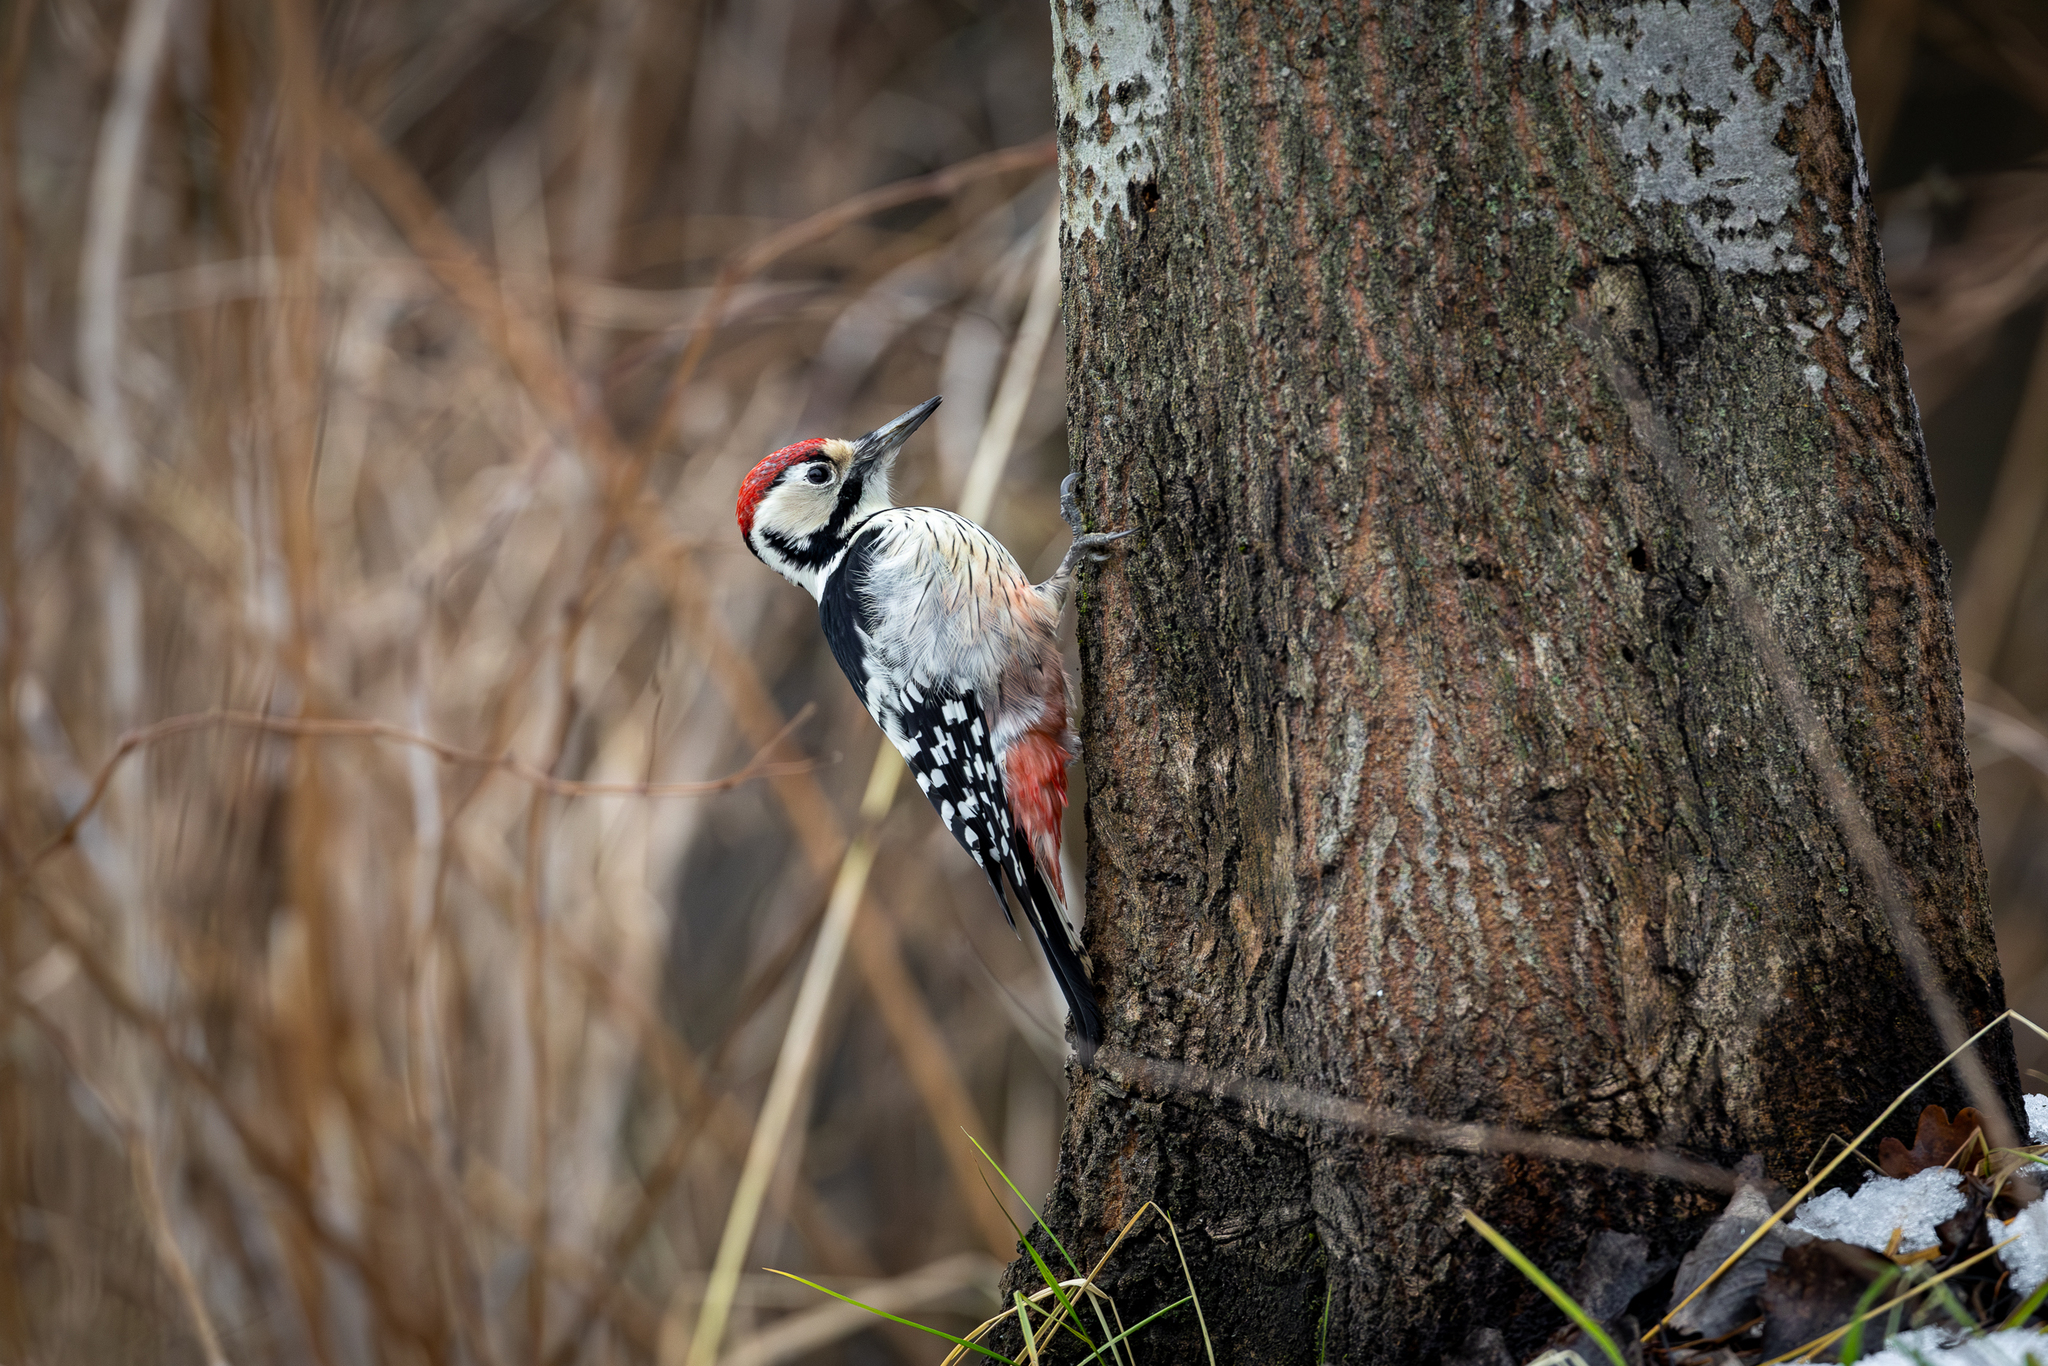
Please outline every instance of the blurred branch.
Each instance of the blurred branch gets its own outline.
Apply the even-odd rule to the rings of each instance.
[[[1888,264],[1889,282],[1900,314],[1901,338],[1912,361],[1914,391],[1922,409],[1932,411],[1948,398],[1973,367],[2003,320],[2038,297],[2048,280],[2048,164],[2037,164],[1964,181],[1969,206],[1961,239],[1931,249],[1921,259]],[[1886,213],[1932,213],[1932,206],[1903,204],[1904,192],[1893,197]]]
[[[651,1229],[676,1182],[685,1174],[692,1151],[708,1129],[714,1131],[738,1161],[743,1161],[752,1136],[752,1117],[738,1113],[737,1102],[713,1094],[716,1074],[733,1039],[779,989],[806,945],[811,943],[831,904],[829,897],[788,938],[742,993],[732,1022],[701,1068],[644,1004],[627,998],[614,1003],[643,1033],[643,1046],[672,1092],[696,1111],[692,1123],[679,1125],[641,1177],[639,1195],[630,1213],[611,1233],[602,1268],[548,1360],[547,1366],[569,1366],[588,1329],[622,1290],[626,1264]],[[567,945],[571,962],[602,992],[614,992],[613,978],[573,945]],[[800,1177],[790,1206],[800,1214],[807,1195]]]
[[[24,738],[13,701],[25,666],[24,654],[30,635],[23,610],[22,560],[18,538],[22,524],[22,416],[19,390],[28,347],[28,230],[24,204],[20,128],[24,70],[39,4],[34,0],[14,0],[0,58],[0,809],[19,813],[29,807]],[[29,1106],[22,1102],[29,1089],[16,1051],[0,1056],[0,1355],[19,1361],[28,1357],[28,1317],[22,1291],[21,1216],[31,1205]],[[18,895],[0,889],[0,973],[11,975],[23,947]],[[0,866],[11,875],[22,852],[9,832],[0,830]],[[0,1038],[14,1033],[13,991],[0,992]]]
[[[24,360],[15,376],[18,411],[72,454],[89,486],[114,515],[159,525],[208,572],[224,583],[233,583],[241,571],[248,548],[240,527],[167,463],[153,460],[140,466],[133,486],[126,490],[109,487],[94,452],[94,422],[85,404],[42,368]]]
[[[139,997],[91,938],[51,902],[32,898],[51,937],[71,952],[101,1001],[152,1044],[173,1074],[200,1093],[225,1122],[250,1164],[284,1195],[286,1208],[317,1245],[337,1257],[357,1273],[375,1309],[403,1336],[424,1349],[431,1341],[427,1329],[398,1309],[398,1296],[385,1267],[354,1240],[334,1228],[291,1157],[280,1151],[234,1102],[220,1078],[194,1060],[175,1038],[172,1026]]]
[[[734,290],[784,256],[822,240],[869,215],[923,199],[947,197],[980,180],[1018,171],[1048,167],[1056,162],[1056,148],[1050,136],[1019,146],[988,153],[937,171],[870,190],[780,230],[733,255],[720,270],[712,294],[670,376],[653,421],[639,442],[639,464],[644,465],[661,443],[680,410],[682,398],[701,363]]]
[[[2011,756],[2020,759],[2034,769],[2040,778],[2048,780],[2048,736],[2027,718],[1972,698],[1966,705],[1966,723],[1969,734],[1982,739]]]
[[[115,85],[102,122],[95,156],[80,267],[78,357],[80,373],[96,426],[96,461],[107,484],[122,493],[131,489],[138,462],[120,391],[121,360],[120,295],[134,197],[145,139],[147,118],[169,32],[169,21],[175,0],[132,0],[124,28]]]
[[[591,783],[557,778],[512,755],[466,750],[386,722],[350,719],[289,717],[226,710],[170,718],[126,734],[99,770],[85,800],[61,828],[29,862],[29,873],[71,842],[103,798],[117,768],[130,755],[169,738],[198,731],[230,727],[298,737],[356,738],[386,740],[426,749],[446,762],[473,765],[508,773],[548,795],[571,797],[599,796],[686,797],[722,792],[755,780],[810,772],[816,760],[767,762],[764,756],[814,713],[815,705],[807,705],[764,745],[747,766],[723,778],[687,783]]]
[[[144,1132],[126,1108],[92,1078],[71,1037],[31,1000],[18,996],[15,1005],[34,1022],[53,1047],[83,1091],[91,1097],[118,1134],[129,1162],[141,1209],[159,1258],[187,1308],[207,1366],[227,1366],[219,1336],[191,1265],[174,1236],[152,1153]]]
[[[752,1117],[729,1092],[714,1089],[718,1082],[648,1002],[637,995],[581,945],[558,931],[551,940],[557,952],[584,980],[593,997],[603,1001],[628,1023],[642,1050],[677,1103],[679,1127],[668,1151],[641,1178],[642,1191],[653,1192],[658,1184],[664,1191],[682,1171],[683,1163],[698,1140],[708,1134],[737,1164],[743,1159],[751,1136]],[[799,1234],[828,1263],[854,1270],[872,1270],[873,1263],[842,1231],[810,1182],[799,1172],[791,1182],[785,1203]],[[604,1291],[604,1267],[592,1273],[590,1283]],[[630,1250],[640,1239],[628,1231],[617,1236]],[[575,1343],[587,1323],[565,1335],[564,1344]],[[673,1170],[661,1170],[669,1152],[675,1153]],[[679,1123],[683,1113],[691,1117],[687,1124]]]
[[[1961,0],[1960,4],[1929,4],[1922,10],[1922,30],[1953,59],[2043,113],[2048,115],[2048,45],[2010,8],[1993,0]]]
[[[589,419],[580,383],[559,361],[543,332],[530,320],[507,307],[497,281],[470,246],[447,221],[420,178],[354,112],[331,100],[324,109],[327,134],[355,178],[373,193],[426,266],[479,328],[488,344],[503,356],[518,381],[532,396],[548,421],[568,434],[577,432]]]
[[[2048,503],[2048,323],[2035,343],[2030,373],[2008,435],[2004,455],[1983,524],[1974,542],[1955,606],[1958,651],[1964,669],[1989,674],[1996,663]]]
[[[120,298],[134,199],[147,132],[147,119],[167,41],[174,0],[132,0],[124,27],[113,91],[101,122],[93,166],[79,270],[78,368],[93,418],[92,462],[103,486],[124,500],[132,495],[139,462],[120,384],[123,372]],[[104,576],[103,619],[107,698],[113,728],[131,726],[140,715],[143,657],[140,571],[133,548],[102,525],[93,529],[93,553]]]
[[[1919,0],[1864,0],[1845,25],[1856,116],[1866,164],[1871,175],[1878,175],[1911,71],[1918,22]]]
[[[1676,1153],[1483,1124],[1436,1121],[1301,1087],[1190,1064],[1136,1055],[1112,1044],[1098,1049],[1096,1068],[1119,1085],[1140,1094],[1163,1099],[1178,1094],[1204,1095],[1378,1136],[1408,1140],[1437,1150],[1494,1154],[1520,1154],[1632,1171],[1721,1191],[1736,1189],[1736,1173]]]

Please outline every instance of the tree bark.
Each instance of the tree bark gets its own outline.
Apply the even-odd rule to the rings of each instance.
[[[1220,1361],[1316,1361],[1324,1310],[1329,1361],[1427,1363],[1492,1324],[1523,1354],[1563,1321],[1458,1220],[1471,1206],[1560,1276],[1601,1228],[1637,1231],[1674,1256],[1725,1197],[1698,1186],[1556,1157],[1456,1152],[1295,1102],[1307,1093],[1415,1117],[1662,1148],[1728,1167],[1752,1150],[1794,1185],[1827,1134],[1858,1128],[1945,1051],[1882,885],[1928,946],[1917,969],[1973,1029],[2002,1009],[1932,491],[1882,270],[1835,10],[1825,1],[1391,7],[1054,0],[1071,451],[1094,526],[1138,528],[1129,553],[1091,578],[1082,618],[1091,950],[1110,1043],[1074,1080],[1051,1222],[1092,1255],[1150,1198],[1177,1220]],[[1184,1292],[1171,1244],[1152,1236],[1118,1251],[1107,1276],[1127,1323]],[[1197,1323],[1184,1309],[1147,1331],[1148,1358],[1199,1361]],[[2008,1038],[1994,1035],[1989,1077],[2009,1104],[2018,1089]],[[1855,820],[1867,819],[1897,872],[1857,863]]]

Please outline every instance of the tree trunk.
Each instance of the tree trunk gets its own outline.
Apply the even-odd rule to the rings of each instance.
[[[1657,1256],[1675,1255],[1724,1196],[1678,1181],[1529,1155],[1477,1155],[1370,1132],[1285,1098],[1333,1096],[1382,1111],[1678,1151],[1731,1167],[1742,1154],[1800,1179],[1826,1134],[1855,1130],[1942,1054],[1941,1030],[1917,989],[1907,920],[1928,943],[1919,974],[1974,1028],[2003,1008],[1972,802],[1945,565],[1858,147],[1840,31],[1828,0],[1371,8],[1054,0],[1071,442],[1092,523],[1138,528],[1132,550],[1091,578],[1083,634],[1091,950],[1110,1040],[1096,1069],[1076,1072],[1050,1219],[1097,1254],[1147,1198],[1176,1219],[1221,1361],[1429,1362],[1492,1324],[1519,1352],[1562,1322],[1458,1220],[1474,1207],[1555,1274],[1568,1273],[1602,1228],[1647,1233]],[[1109,1271],[1126,1323],[1180,1294],[1171,1244],[1145,1237],[1119,1251]],[[1148,1358],[1199,1361],[1200,1335],[1185,1309],[1148,1331]],[[2008,1040],[1989,1053],[1991,1083],[2016,1094]],[[1271,1083],[1267,1092],[1221,1096],[1212,1081]]]

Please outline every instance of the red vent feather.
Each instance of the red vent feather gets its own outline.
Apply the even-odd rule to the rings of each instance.
[[[1039,727],[1016,739],[1004,757],[1005,786],[1013,820],[1026,832],[1041,871],[1063,903],[1065,898],[1059,858],[1061,824],[1067,801],[1067,765],[1071,757],[1055,732]]]

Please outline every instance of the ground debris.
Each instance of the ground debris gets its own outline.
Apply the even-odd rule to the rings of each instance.
[[[2048,1208],[2037,1173],[2048,1169],[2048,1097],[2026,1097],[2031,1147],[1993,1150],[1985,1143],[1980,1115],[1965,1107],[1952,1120],[1940,1105],[1922,1109],[1912,1146],[1887,1138],[1859,1186],[1824,1191],[1796,1206],[1723,1271],[1723,1266],[1789,1199],[1753,1154],[1740,1164],[1737,1193],[1675,1267],[1652,1260],[1650,1237],[1605,1230],[1594,1233],[1574,1274],[1558,1277],[1575,1305],[1605,1329],[1629,1366],[1763,1366],[1776,1360],[1839,1361],[1848,1350],[1865,1366],[1980,1366],[2006,1362],[2048,1363],[2048,1309],[2028,1299],[2048,1278]],[[1533,1362],[1606,1364],[1607,1351],[1590,1333],[1570,1324],[1553,1335]],[[1488,1329],[1473,1334],[1445,1366],[1509,1366],[1515,1359],[1500,1332]],[[1650,1301],[1666,1274],[1672,1282],[1669,1317],[1645,1339],[1639,1320],[1658,1312]],[[1853,1348],[1842,1334],[1859,1313],[1866,1315]],[[2025,1327],[2000,1328],[2018,1318]]]
[[[1864,1249],[1840,1241],[1817,1240],[1787,1249],[1783,1262],[1768,1273],[1759,1299],[1765,1326],[1760,1350],[1766,1358],[1778,1357],[1819,1338],[1852,1318],[1860,1298],[1890,1261]]]
[[[1923,1109],[1919,1118],[1914,1145],[1910,1150],[1896,1138],[1886,1137],[1880,1141],[1878,1166],[1884,1175],[1896,1178],[1910,1177],[1925,1169],[1944,1167],[1983,1131],[1982,1118],[1975,1109],[1966,1107],[1959,1111],[1951,1123],[1943,1106],[1931,1104]]]
[[[1781,1225],[1772,1228],[1742,1259],[1717,1278],[1713,1284],[1672,1316],[1670,1330],[1690,1339],[1719,1341],[1759,1316],[1758,1298],[1768,1274],[1782,1262],[1787,1249],[1807,1240],[1810,1235]],[[1673,1290],[1673,1304],[1684,1303],[1786,1199],[1786,1191],[1763,1176],[1761,1158],[1752,1154],[1739,1168],[1744,1181],[1724,1211],[1681,1262]]]

